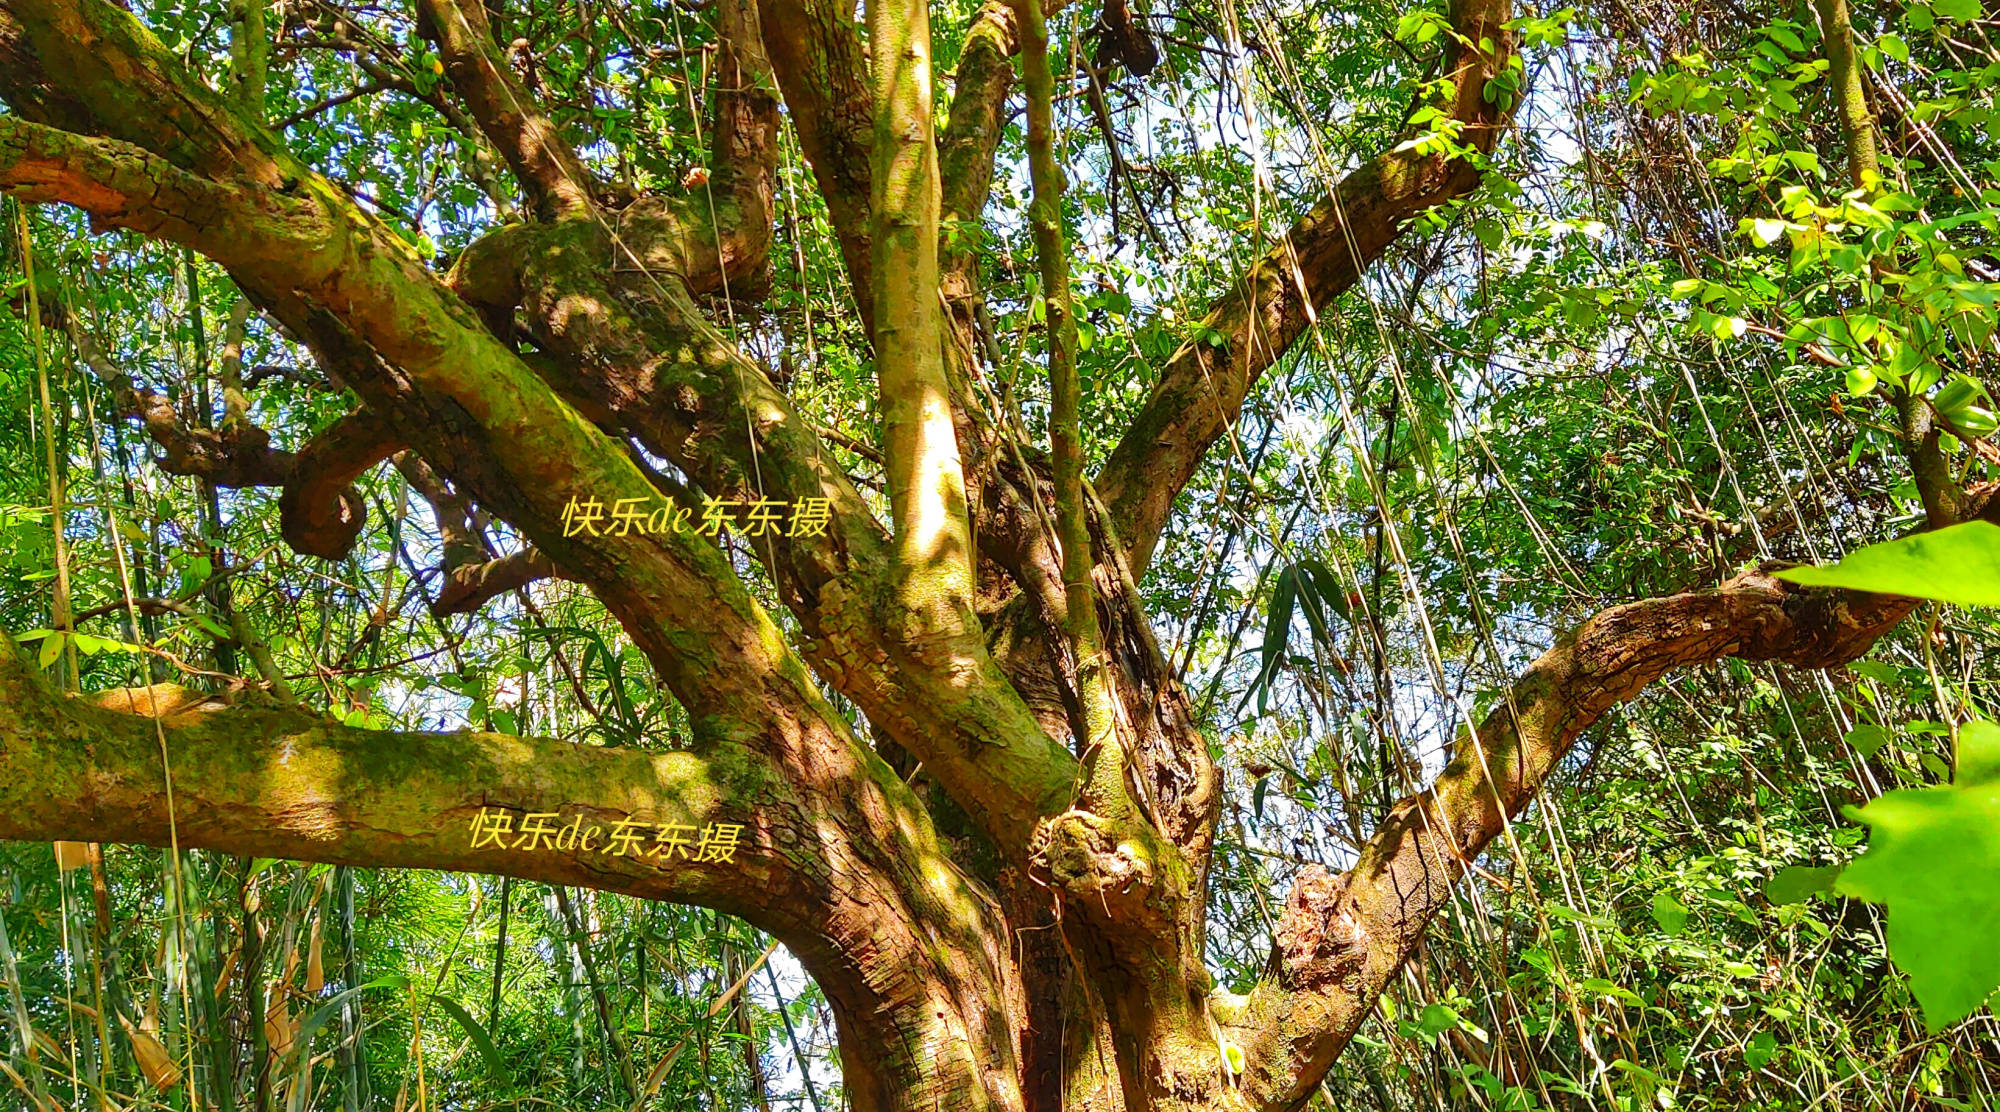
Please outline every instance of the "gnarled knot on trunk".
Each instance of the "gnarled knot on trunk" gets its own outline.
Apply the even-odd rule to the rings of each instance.
[[[1805,587],[1774,578],[1776,572],[1798,565],[1781,561],[1767,561],[1725,582],[1719,590],[1766,594],[1773,611],[1752,625],[1737,654],[1748,660],[1776,660],[1801,668],[1823,669],[1842,666],[1867,653],[1877,640],[1916,607],[1918,599],[1834,588]]]
[[[1317,864],[1301,869],[1290,892],[1274,938],[1274,973],[1287,989],[1333,984],[1361,968],[1367,957],[1366,932],[1349,901],[1346,878]]]
[[[650,194],[636,200],[620,214],[615,270],[641,272],[647,282],[667,274],[681,278],[693,295],[701,296],[726,294],[735,299],[760,300],[769,293],[772,279],[769,255],[769,235],[764,212],[747,211],[743,199],[730,189],[697,190],[676,198]]]
[[[1156,849],[1146,844],[1129,824],[1115,822],[1091,812],[1072,808],[1042,821],[1030,841],[1030,861],[1034,874],[1059,892],[1080,901],[1087,914],[1122,923],[1165,919],[1166,913],[1160,906],[1159,880],[1165,863],[1155,860]]]
[[[281,532],[288,545],[296,552],[338,562],[351,553],[367,520],[366,505],[358,491],[346,486],[327,495],[318,483],[296,480],[285,484],[280,493]]]

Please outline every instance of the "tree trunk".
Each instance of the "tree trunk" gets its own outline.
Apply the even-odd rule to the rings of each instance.
[[[1287,897],[1264,975],[1245,997],[1217,989],[1203,963],[1220,779],[1191,707],[1152,632],[1137,590],[1176,497],[1261,376],[1419,213],[1469,192],[1513,109],[1493,79],[1515,66],[1508,0],[1458,0],[1432,107],[1456,126],[1457,154],[1403,144],[1365,163],[1242,274],[1203,317],[1208,336],[1177,351],[1096,480],[1084,476],[1075,366],[1062,364],[1052,460],[974,390],[976,267],[941,238],[941,218],[977,219],[990,187],[1015,50],[1030,46],[1039,243],[1061,252],[1042,10],[991,3],[976,16],[945,127],[936,134],[926,5],[868,0],[869,57],[844,11],[801,0],[716,0],[727,81],[716,95],[713,162],[694,187],[630,200],[596,181],[498,49],[480,4],[421,0],[421,25],[468,116],[511,168],[534,219],[493,229],[440,276],[403,239],[193,76],[129,13],[106,0],[0,0],[0,189],[206,254],[363,401],[290,457],[253,429],[208,430],[126,383],[130,404],[177,466],[227,485],[280,485],[295,547],[338,558],[360,530],[345,487],[393,454],[448,532],[440,612],[468,610],[541,574],[574,580],[599,598],[694,724],[687,745],[611,750],[485,733],[415,733],[342,727],[298,708],[235,704],[162,685],[83,699],[55,692],[9,638],[0,638],[0,839],[117,841],[352,865],[462,870],[697,904],[740,916],[784,942],[822,986],[836,1016],[845,1091],[864,1112],[1179,1112],[1294,1109],[1306,1102],[1479,853],[1533,800],[1582,729],[1668,671],[1733,656],[1821,669],[1855,659],[1911,609],[1910,600],[1792,587],[1758,568],[1719,586],[1610,609],[1575,629],[1529,668],[1429,787],[1398,802],[1345,876],[1308,868]],[[769,261],[777,116],[780,89],[827,202],[877,354],[889,516],[881,521],[811,422],[702,309],[702,299],[760,289]],[[691,494],[821,505],[826,529],[745,545],[795,623],[779,623],[726,552],[694,533],[571,529],[575,503],[686,501]],[[471,506],[507,521],[528,546],[503,557],[489,549]],[[736,831],[727,853],[694,833]],[[668,481],[633,446],[685,476]]]

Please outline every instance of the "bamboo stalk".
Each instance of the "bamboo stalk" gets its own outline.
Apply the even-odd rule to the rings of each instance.
[[[55,575],[51,608],[51,628],[64,638],[60,666],[56,674],[58,686],[73,692],[77,687],[78,665],[73,635],[66,525],[67,508],[64,469],[58,447],[57,425],[52,399],[34,263],[31,229],[26,208],[17,206],[16,213],[28,304],[27,325],[34,353],[41,409],[51,513]]]
[[[607,997],[589,949],[587,939],[565,888],[558,885],[553,887],[564,924],[587,981],[601,1028],[611,1048],[627,1097],[636,1096],[637,1090],[633,1068],[625,1041],[614,1026]]]
[[[270,1105],[269,1080],[270,1050],[265,1031],[266,1015],[265,991],[262,974],[264,934],[257,917],[262,902],[256,888],[256,878],[249,873],[252,863],[248,858],[240,859],[245,875],[238,892],[238,904],[241,915],[242,989],[246,1033],[251,1043],[253,1108],[258,1112],[268,1112]]]
[[[338,1048],[344,1112],[362,1112],[372,1104],[369,1075],[358,1042],[364,1026],[359,993],[343,999],[340,1010],[341,1038]],[[342,977],[345,987],[350,988],[362,984],[354,936],[355,908],[355,885],[352,868],[347,865],[335,868],[334,881],[340,903],[340,942],[342,954]]]
[[[18,966],[8,933],[4,914],[0,914],[0,974],[6,977],[13,1022],[21,1047],[21,1058],[27,1065],[25,1090],[35,1102],[37,1109],[57,1107],[47,1092],[43,1077],[43,1068],[38,1059],[33,1029],[25,998],[21,990]],[[17,1086],[22,1079],[14,1076]]]
[[[800,1047],[795,1030],[786,1009],[787,1005],[773,967],[766,962],[765,971],[771,984],[779,1015],[801,1074],[808,1099],[815,1112],[823,1112],[805,1055]]]
[[[513,881],[513,877],[502,877],[498,932],[495,948],[487,1028],[489,1033],[498,1031],[499,1012],[501,1005],[508,929]]]

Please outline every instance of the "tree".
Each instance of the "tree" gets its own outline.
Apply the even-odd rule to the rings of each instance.
[[[714,94],[684,119],[706,152],[677,182],[629,171],[656,136],[558,123],[562,78],[540,76],[525,21],[501,6],[417,0],[412,41],[385,44],[333,6],[285,24],[447,119],[496,218],[445,265],[294,147],[264,112],[273,35],[256,0],[231,5],[230,89],[218,92],[134,13],[103,0],[4,0],[0,14],[0,189],[205,256],[266,316],[356,402],[289,453],[247,419],[238,366],[218,428],[137,382],[57,301],[32,311],[85,357],[164,451],[163,467],[223,488],[277,487],[290,548],[327,561],[350,553],[366,522],[356,482],[389,460],[432,507],[444,540],[434,615],[466,614],[540,578],[568,579],[598,598],[687,716],[687,745],[599,747],[493,732],[412,732],[338,723],[305,707],[273,665],[252,659],[266,695],[224,707],[160,686],[69,696],[11,642],[0,654],[0,837],[202,847],[241,855],[498,874],[721,909],[771,933],[800,957],[833,1005],[852,1104],[865,1109],[1294,1109],[1308,1100],[1480,855],[1536,797],[1586,728],[1671,670],[1732,658],[1820,670],[1854,661],[1916,607],[1912,599],[1790,584],[1760,565],[1720,583],[1612,606],[1574,625],[1502,691],[1431,781],[1384,809],[1346,871],[1304,867],[1284,897],[1263,976],[1243,995],[1215,985],[1203,949],[1225,788],[1211,739],[1151,627],[1141,589],[1189,483],[1231,432],[1259,384],[1420,217],[1459,203],[1480,184],[1525,92],[1519,22],[1509,0],[1459,0],[1421,43],[1436,51],[1402,136],[1348,173],[1232,279],[1150,376],[1122,434],[1103,438],[1084,417],[1045,7],[991,0],[967,22],[945,108],[925,2],[870,0],[864,18],[817,0],[716,0],[704,17]],[[784,389],[786,352],[759,359],[726,327],[734,306],[769,296],[784,145],[809,162],[872,358],[877,438],[838,445]],[[1046,448],[995,382],[982,229],[1014,97],[1023,97],[1050,396]],[[552,850],[518,833],[546,815],[601,829],[743,827],[731,855]],[[1989,489],[1951,475],[1918,386],[1903,391],[1905,446],[1933,526],[1997,513]],[[616,508],[665,504],[698,515],[701,502],[822,509],[824,529],[745,530],[733,549],[694,529],[638,528]],[[1133,73],[1146,68],[1143,23],[1115,4],[1099,36]],[[879,463],[883,497],[872,497],[842,460]],[[507,818],[509,840],[477,836],[487,815]],[[519,546],[495,548],[487,522],[505,522]],[[1853,42],[1826,54],[1852,78]],[[1089,444],[1111,448],[1086,479]]]

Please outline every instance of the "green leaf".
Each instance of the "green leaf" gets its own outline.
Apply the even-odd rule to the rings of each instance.
[[[103,652],[124,652],[133,653],[146,651],[143,646],[110,638],[78,633],[71,636],[79,652],[88,655]]]
[[[1955,781],[1960,786],[1981,785],[2000,780],[2000,725],[1987,721],[1972,721],[1961,728],[1957,743]]]
[[[1347,621],[1350,615],[1345,595],[1336,576],[1324,563],[1316,558],[1306,558],[1287,568],[1284,574],[1289,576],[1299,608],[1303,613],[1316,644],[1331,653],[1334,642],[1328,618],[1330,614]]]
[[[1865,660],[1855,662],[1849,666],[1851,670],[1858,674],[1874,680],[1880,683],[1894,685],[1902,682],[1901,676],[1895,666],[1879,661]]]
[[[1275,578],[1262,649],[1260,670],[1250,689],[1246,691],[1238,709],[1246,702],[1254,691],[1257,695],[1260,714],[1265,706],[1270,684],[1284,658],[1284,651],[1288,644],[1297,591],[1297,568],[1289,565]]]
[[[1677,936],[1684,931],[1689,914],[1689,910],[1669,893],[1660,891],[1653,898],[1651,912],[1653,918],[1660,928],[1662,932],[1670,936]]]
[[[44,670],[50,668],[61,654],[64,646],[68,642],[69,633],[56,632],[43,638],[41,647],[37,655],[38,666]]]
[[[1429,1003],[1423,1008],[1418,1021],[1418,1025],[1424,1033],[1433,1037],[1456,1027],[1460,1020],[1460,1015],[1454,1008],[1438,1003]]]
[[[1882,727],[1873,725],[1860,725],[1847,732],[1844,739],[1864,760],[1870,758],[1888,742],[1890,736]]]
[[[1842,870],[1839,866],[1812,867],[1806,866],[1788,866],[1779,870],[1765,885],[1765,895],[1775,905],[1786,905],[1802,903],[1815,896],[1831,893]]]
[[[231,634],[215,620],[206,615],[196,614],[191,616],[191,621],[204,632],[218,640],[230,640]]]
[[[1937,600],[1966,606],[2000,606],[2000,527],[1980,520],[1861,548],[1832,566],[1786,569],[1777,577],[1806,586],[1829,586]]]
[[[1598,977],[1584,979],[1578,986],[1585,993],[1609,997],[1630,1004],[1643,1006],[1644,1000],[1629,989],[1618,985],[1609,979]]]
[[[1989,778],[1956,785],[1891,791],[1848,814],[1871,827],[1870,847],[1844,870],[1835,887],[1839,893],[1887,905],[1887,941],[1891,958],[1908,976],[1928,1028],[1935,1033],[1983,1005],[2000,984],[2000,948],[1991,943],[2000,933],[2000,779],[1991,778],[1999,758],[1994,733],[1982,729],[1960,739],[1974,754],[1971,765]]]
[[[1954,21],[1968,21],[1976,19],[1982,14],[1980,0],[1935,0],[1932,6],[1939,15]]]
[[[1309,557],[1298,562],[1298,566],[1304,574],[1307,584],[1312,588],[1316,601],[1328,611],[1345,621],[1351,620],[1351,610],[1346,594],[1333,570],[1321,558]]]
[[[1769,1031],[1760,1032],[1751,1038],[1745,1048],[1744,1056],[1746,1066],[1751,1069],[1760,1069],[1774,1058],[1778,1049],[1775,1036]]]
[[[511,1077],[504,1060],[486,1029],[458,1002],[442,995],[431,994],[429,1000],[446,1011],[464,1030],[485,1061],[494,1080],[502,1086],[511,1084]]]

